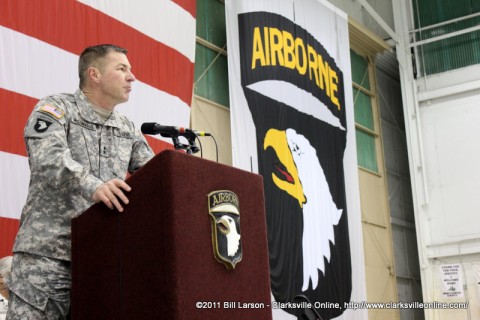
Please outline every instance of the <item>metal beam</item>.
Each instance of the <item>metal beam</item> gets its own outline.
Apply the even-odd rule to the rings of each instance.
[[[373,8],[366,0],[357,0],[361,5],[387,33],[397,44],[398,42],[398,36],[394,30],[390,28],[390,27],[377,12]]]
[[[471,27],[456,31],[452,32],[439,36],[438,36],[423,40],[412,43],[409,44],[409,47],[414,47],[438,41],[468,33],[469,33],[480,30],[480,26],[476,25],[478,26]]]

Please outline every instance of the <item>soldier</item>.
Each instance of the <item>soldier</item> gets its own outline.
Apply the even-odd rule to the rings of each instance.
[[[5,279],[10,291],[9,309],[7,313],[7,320],[26,319],[65,319],[69,312],[71,279],[70,266],[71,246],[70,237],[71,231],[70,220],[80,214],[94,203],[102,202],[113,210],[123,211],[123,206],[128,204],[126,193],[132,189],[124,182],[127,172],[133,173],[151,159],[154,154],[141,133],[129,119],[114,110],[116,105],[127,101],[135,79],[125,49],[109,44],[87,47],[80,56],[78,69],[80,80],[79,89],[73,94],[59,94],[49,96],[39,101],[28,120],[24,133],[29,159],[31,174],[28,196],[21,217],[20,228],[15,241],[11,274]]]

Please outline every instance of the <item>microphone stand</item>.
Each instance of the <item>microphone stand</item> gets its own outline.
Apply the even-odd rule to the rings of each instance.
[[[197,153],[199,150],[195,143],[195,140],[197,137],[194,132],[190,132],[183,135],[187,139],[188,143],[188,144],[181,143],[179,139],[179,135],[178,134],[174,135],[171,135],[175,149],[177,150],[181,149],[186,151],[187,154]]]

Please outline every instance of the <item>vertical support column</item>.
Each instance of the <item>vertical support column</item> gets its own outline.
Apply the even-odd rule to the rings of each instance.
[[[395,26],[395,30],[398,37],[396,43],[396,52],[399,65],[399,71],[401,83],[405,125],[411,180],[418,248],[421,272],[422,287],[422,291],[425,301],[429,301],[432,293],[426,279],[429,269],[429,261],[426,252],[426,244],[430,242],[430,233],[428,211],[428,189],[423,150],[423,143],[421,121],[419,109],[417,84],[413,76],[413,66],[409,44],[410,40],[409,28],[412,24],[411,15],[408,8],[409,2],[401,0],[392,0]],[[426,309],[425,313],[426,319],[431,319],[430,311]]]

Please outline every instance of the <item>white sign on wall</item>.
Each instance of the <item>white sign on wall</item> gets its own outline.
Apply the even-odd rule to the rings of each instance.
[[[450,264],[448,265],[440,265],[439,268],[442,286],[442,296],[445,298],[464,298],[463,281],[463,273],[460,264]]]

